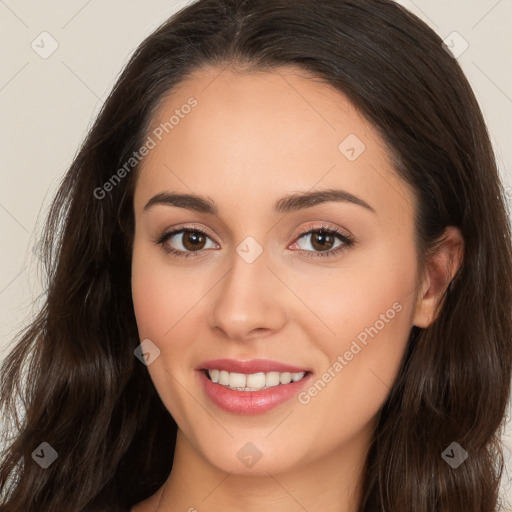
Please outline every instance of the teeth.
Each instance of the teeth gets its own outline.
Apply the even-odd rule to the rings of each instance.
[[[229,373],[229,385],[231,388],[246,387],[246,375],[238,373]]]
[[[292,380],[292,374],[288,372],[285,372],[280,374],[280,383],[283,384],[287,384],[291,382]]]
[[[220,371],[218,383],[222,385],[229,385],[229,372],[225,371]]]
[[[270,372],[266,374],[266,385],[270,387],[276,386],[280,384],[280,376],[279,372]]]
[[[221,371],[217,369],[208,369],[209,376],[212,381],[239,391],[257,391],[280,385],[284,385],[292,382],[296,382],[302,379],[306,372],[293,373],[287,372],[280,373],[275,371],[265,373],[261,372],[253,374],[232,373],[225,371]]]
[[[262,373],[251,374],[246,376],[246,386],[250,388],[254,388],[259,389],[265,387],[266,383],[266,378],[265,373],[260,372]]]

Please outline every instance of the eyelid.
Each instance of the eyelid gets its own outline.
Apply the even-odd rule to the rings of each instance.
[[[167,238],[172,234],[175,234],[180,231],[196,231],[201,232],[213,239],[216,239],[208,229],[194,224],[186,224],[178,225],[168,231],[164,231],[155,242],[157,242],[162,239]],[[335,231],[347,238],[352,238],[352,234],[345,229],[327,225],[325,223],[321,223],[321,225],[317,225],[301,228],[294,237],[294,242],[299,237],[310,232],[320,230]]]
[[[320,230],[324,230],[332,232],[333,231],[349,239],[353,238],[351,234],[348,230],[334,226],[330,226],[324,223],[319,224],[321,225],[308,226],[310,227],[300,229],[295,238],[297,238],[303,235]]]
[[[156,243],[162,243],[173,235],[186,231],[196,231],[201,233],[207,236],[211,239],[218,245],[218,242],[215,241],[215,236],[206,228],[193,224],[185,224],[181,225],[178,225],[172,228],[173,229],[166,230],[153,241]]]

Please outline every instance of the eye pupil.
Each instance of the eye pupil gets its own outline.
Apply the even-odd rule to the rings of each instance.
[[[204,236],[197,232],[191,231],[185,231],[183,239],[183,243],[184,247],[188,250],[195,250],[203,248],[201,244],[205,245],[204,244],[205,240]],[[187,246],[190,242],[191,246]]]
[[[312,245],[315,249],[324,250],[329,249],[334,241],[334,236],[330,234],[320,230],[312,234]]]

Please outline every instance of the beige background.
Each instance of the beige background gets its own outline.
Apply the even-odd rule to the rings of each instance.
[[[0,0],[0,119],[0,226],[2,237],[0,248],[0,360],[4,357],[13,336],[35,310],[32,302],[41,292],[35,247],[44,212],[61,179],[122,67],[138,44],[169,15],[187,3],[183,0],[45,0]],[[488,123],[510,204],[512,200],[512,139],[510,131],[512,108],[512,68],[511,63],[512,33],[512,0],[401,0],[400,2],[428,23],[443,39],[449,36],[458,51],[468,47],[458,58],[475,91]],[[509,421],[507,441],[508,474],[504,475],[503,488],[512,500],[512,427]],[[53,46],[59,45],[50,56],[43,55]]]

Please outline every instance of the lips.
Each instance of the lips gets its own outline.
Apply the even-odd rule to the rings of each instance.
[[[252,414],[263,413],[288,401],[300,392],[312,378],[312,372],[306,368],[264,359],[243,360],[223,359],[204,361],[196,369],[199,380],[207,398],[215,405],[227,412],[241,414]],[[242,389],[235,389],[212,380],[208,375],[211,370],[215,370],[223,373],[238,374],[242,378],[246,375],[264,374],[279,375],[301,374],[304,376],[296,381],[287,378],[284,384],[272,383],[270,387],[266,387],[258,390]]]
[[[266,373],[274,371],[282,373],[285,372],[295,373],[306,372],[311,372],[310,368],[294,366],[288,364],[266,359],[239,360],[231,359],[217,359],[205,361],[198,366],[196,370],[203,370],[216,369],[226,371],[232,373],[237,373],[252,374],[262,372]]]

